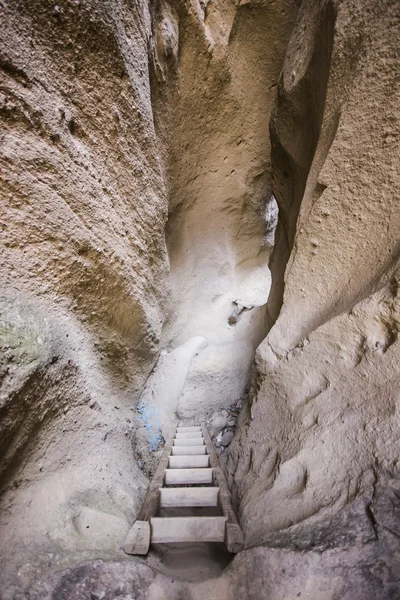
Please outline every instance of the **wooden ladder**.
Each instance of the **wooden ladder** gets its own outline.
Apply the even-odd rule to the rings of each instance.
[[[178,426],[173,440],[166,444],[158,467],[150,483],[143,505],[135,522],[128,534],[123,549],[128,554],[147,554],[151,543],[208,542],[224,542],[229,552],[236,553],[243,549],[243,535],[232,507],[229,489],[204,422],[201,426],[189,427]],[[215,507],[216,516],[182,516],[164,517],[156,516],[161,508],[187,508],[189,507]]]

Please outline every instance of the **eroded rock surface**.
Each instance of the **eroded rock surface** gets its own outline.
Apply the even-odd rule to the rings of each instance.
[[[165,283],[168,265],[164,237],[167,202],[152,114],[148,68],[149,11],[145,3],[133,10],[121,2],[1,2],[1,209],[2,243],[0,259],[1,287],[0,343],[1,347],[1,526],[2,579],[7,577],[38,552],[116,551],[138,510],[147,482],[133,459],[132,447],[134,406],[157,356],[162,325],[166,314]]]
[[[250,377],[253,360],[253,348],[251,342],[231,342],[222,344],[213,344],[208,346],[195,358],[188,372],[187,378],[178,403],[177,414],[181,419],[189,419],[210,410],[232,405],[243,396]]]
[[[165,326],[165,339],[175,347],[197,334],[206,338],[208,348],[203,352],[217,354],[216,344],[227,344],[226,367],[223,351],[218,359],[221,378],[228,376],[230,358],[237,348],[236,358],[231,364],[252,362],[254,350],[265,335],[265,306],[270,292],[271,278],[268,264],[273,243],[277,217],[276,202],[271,193],[271,149],[268,125],[287,42],[297,13],[297,4],[292,0],[276,2],[242,3],[194,3],[187,12],[180,3],[175,3],[175,18],[179,23],[179,59],[177,69],[170,60],[171,77],[166,79],[155,69],[154,99],[157,129],[167,151],[165,158],[169,187],[169,215],[166,236],[170,260],[173,307]],[[186,417],[193,414],[189,399],[193,391],[192,386],[180,400],[179,416]],[[166,25],[161,12],[160,21],[156,19],[156,32]],[[155,67],[161,59],[157,50]],[[247,346],[247,356],[243,356],[244,342]],[[208,359],[200,354],[196,362]],[[239,398],[234,391],[231,403]]]
[[[191,581],[180,578],[176,573],[149,559],[138,561],[95,561],[64,570],[59,569],[44,581],[40,571],[36,575],[36,580],[29,592],[29,600],[87,600],[104,600],[142,598],[148,600],[158,600],[162,598],[200,600],[218,597],[225,599],[249,598],[256,600],[295,600],[308,597],[323,600],[385,600],[398,598],[398,583],[392,575],[392,562],[387,555],[377,556],[366,547],[361,550],[314,552],[294,552],[279,549],[257,548],[239,553],[221,576],[209,578],[203,564],[203,580]],[[182,560],[187,571],[193,567],[188,556]],[[4,600],[26,598],[20,595],[11,596],[6,595]],[[26,578],[26,571],[21,577]]]
[[[399,597],[399,347],[398,202],[399,172],[398,3],[391,0],[254,0],[246,1],[128,3],[124,0],[1,1],[0,163],[1,167],[0,466],[0,593],[4,600],[173,598],[367,600],[386,600]],[[248,547],[226,568],[173,570],[154,552],[144,559],[127,558],[119,548],[139,509],[157,453],[179,417],[198,420],[214,413],[214,428]],[[231,418],[238,399],[248,390],[257,346],[252,391],[237,421]]]
[[[398,13],[398,5],[391,2],[303,3],[288,48],[271,125],[273,184],[281,215],[272,265],[274,292],[267,307],[271,319],[280,311],[277,321],[257,351],[258,375],[251,404],[232,445],[229,468],[249,546],[268,541],[269,544],[301,548],[343,546],[386,540],[388,554],[397,543],[399,505],[392,492],[399,478],[398,395],[400,346],[398,340],[400,300],[398,290],[398,235],[400,220],[396,191],[399,184],[398,119],[399,87],[395,84]],[[391,527],[385,525],[382,512],[377,508],[386,504]],[[281,260],[292,251],[285,271]]]

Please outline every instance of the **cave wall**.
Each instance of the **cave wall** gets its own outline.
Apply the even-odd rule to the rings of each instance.
[[[273,189],[282,215],[272,262],[273,290],[267,308],[272,329],[257,350],[257,369],[251,405],[247,407],[228,461],[229,478],[234,488],[248,546],[262,543],[297,548],[349,547],[370,543],[384,543],[387,553],[398,547],[399,515],[399,340],[398,244],[399,214],[396,192],[399,183],[397,46],[398,6],[397,2],[303,2],[287,51],[271,123]]]
[[[142,3],[63,0],[59,2],[34,1],[2,3],[1,89],[2,235],[1,270],[1,376],[1,502],[2,578],[19,588],[18,568],[25,563],[25,575],[35,578],[35,569],[60,567],[60,562],[109,555],[121,558],[120,545],[136,515],[148,483],[144,471],[150,474],[158,458],[157,450],[174,422],[177,396],[184,399],[178,415],[200,417],[206,398],[216,405],[236,401],[249,383],[255,348],[264,336],[264,307],[271,284],[268,261],[273,244],[276,210],[272,197],[268,122],[285,49],[298,7],[294,0],[256,4]],[[149,375],[157,360],[171,396],[156,433],[156,445],[142,433],[147,429],[145,398],[150,389],[150,413],[169,396]],[[192,397],[198,387],[204,394]]]
[[[133,459],[132,444],[135,407],[146,379],[158,355],[162,324],[166,315],[165,293],[168,268],[164,231],[167,215],[167,200],[152,112],[148,67],[148,45],[151,32],[151,20],[147,3],[50,1],[2,2],[1,7],[1,208],[2,242],[0,260],[1,290],[0,344],[1,354],[0,450],[1,454],[1,527],[2,575],[17,577],[15,565],[46,551],[105,551],[118,549],[139,508],[148,482]]]
[[[181,2],[161,3],[154,19],[155,50],[153,56],[152,89],[157,131],[163,142],[169,200],[169,213],[166,231],[166,238],[170,262],[171,310],[164,327],[163,338],[166,348],[174,350],[201,335],[206,346],[192,360],[182,392],[172,407],[181,419],[199,418],[208,411],[231,405],[243,396],[250,379],[255,349],[266,334],[265,308],[271,285],[269,263],[277,217],[276,202],[272,195],[271,174],[271,150],[268,126],[286,47],[298,8],[295,0],[283,0],[279,2],[193,2],[189,8]]]
[[[325,600],[394,599],[399,589],[396,558],[399,534],[398,415],[398,212],[394,191],[398,186],[398,93],[396,74],[398,2],[334,0],[155,3],[99,0],[2,2],[1,79],[1,313],[0,317],[1,591],[5,599],[115,597],[174,598],[215,596],[293,600],[304,592]],[[137,450],[154,459],[135,409],[165,405],[156,420],[156,434],[168,432],[177,416],[197,418],[222,398],[225,404],[246,387],[256,346],[256,366],[250,402],[241,414],[237,434],[225,456],[227,472],[248,546],[218,580],[196,584],[173,581],[150,563],[125,558],[119,547],[138,511],[148,482]],[[279,205],[279,223],[275,234],[274,197]]]

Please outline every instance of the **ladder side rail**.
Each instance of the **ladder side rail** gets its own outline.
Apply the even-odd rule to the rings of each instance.
[[[151,534],[150,525],[150,519],[156,515],[160,504],[160,489],[164,484],[165,471],[168,467],[168,462],[172,447],[173,439],[171,438],[165,445],[159,464],[148,487],[144,501],[136,519],[127,536],[124,544],[122,548],[126,554],[132,554],[145,555],[149,551]]]
[[[149,485],[146,496],[138,515],[137,520],[148,520],[155,515],[159,507],[159,502],[160,496],[159,489],[163,486],[165,474],[165,469],[168,468],[169,457],[171,453],[172,444],[172,440],[164,445],[164,450],[158,466]]]
[[[224,474],[220,465],[211,439],[207,429],[205,423],[201,423],[203,436],[209,457],[210,465],[213,469],[213,474],[215,481],[215,485],[219,487],[219,502],[223,514],[227,519],[225,533],[225,541],[228,551],[234,553],[240,552],[244,546],[244,537],[232,506],[230,491]]]

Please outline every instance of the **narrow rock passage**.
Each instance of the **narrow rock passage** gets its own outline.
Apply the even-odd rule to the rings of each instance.
[[[283,0],[266,6],[228,5],[218,8],[200,4],[188,15],[182,6],[162,4],[154,22],[156,40],[151,85],[156,130],[164,146],[163,159],[167,176],[168,216],[166,227],[166,244],[170,268],[168,306],[169,312],[162,331],[162,354],[147,383],[141,399],[143,410],[138,446],[145,440],[153,446],[169,436],[177,419],[202,419],[207,412],[232,405],[244,395],[251,379],[255,350],[266,334],[266,308],[271,286],[269,264],[278,217],[277,203],[272,193],[269,123],[286,46],[298,10],[293,0]]]
[[[2,600],[303,600],[392,600],[400,597],[400,289],[399,46],[400,2],[394,0],[50,0],[0,0],[0,552],[0,595]],[[166,440],[173,436],[179,420],[190,427],[205,420],[215,440],[247,546],[232,557],[220,542],[160,543],[146,557],[126,555],[120,547],[137,516]],[[198,518],[215,518],[214,507],[163,507],[153,519]],[[171,458],[199,471],[217,466],[193,466],[194,455],[178,453]],[[164,489],[164,502],[173,493],[174,485]],[[185,501],[195,493],[181,490]]]

